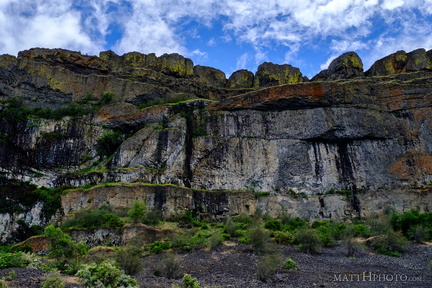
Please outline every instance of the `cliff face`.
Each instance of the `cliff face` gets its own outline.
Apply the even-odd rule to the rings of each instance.
[[[423,58],[432,54],[420,51],[403,54],[406,63],[426,63],[419,65],[395,63],[401,53],[380,60],[363,76],[361,60],[354,52],[344,54],[310,82],[303,78],[297,68],[287,65],[262,64],[256,74],[243,70],[236,72],[227,80],[222,72],[211,67],[193,66],[192,61],[176,54],[159,56],[130,53],[120,56],[104,51],[98,58],[64,50],[33,49],[19,53],[18,58],[6,55],[0,56],[0,97],[3,101],[0,113],[0,170],[4,183],[16,180],[53,188],[63,186],[88,187],[102,183],[117,183],[91,189],[76,189],[62,196],[61,205],[53,219],[60,220],[74,211],[93,207],[95,200],[117,207],[129,207],[134,199],[146,199],[150,207],[161,208],[167,216],[175,210],[204,208],[201,212],[215,218],[242,213],[253,213],[259,208],[273,215],[284,212],[308,218],[340,218],[378,213],[394,209],[401,211],[417,208],[432,211],[432,196],[428,185],[432,180],[432,72]],[[31,205],[21,205],[24,212],[10,211],[0,214],[2,226],[14,227],[17,220],[24,219],[28,225],[46,223],[51,220],[39,216],[36,202]],[[11,228],[2,235],[2,241],[12,238]],[[2,191],[2,199],[20,202]],[[172,184],[171,188],[138,183]],[[390,72],[382,67],[404,67]]]

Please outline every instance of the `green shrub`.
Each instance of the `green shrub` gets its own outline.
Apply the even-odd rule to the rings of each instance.
[[[284,263],[283,264],[283,259],[281,254],[265,254],[258,259],[256,274],[257,278],[258,279],[264,282],[266,282],[281,269]]]
[[[66,287],[66,284],[62,278],[59,271],[54,271],[45,276],[45,280],[41,283],[41,288],[62,288]]]
[[[279,231],[283,229],[283,224],[281,220],[275,219],[270,219],[265,222],[264,227],[267,229],[275,231]]]
[[[380,217],[370,217],[370,218],[366,220],[366,225],[370,226],[371,236],[380,235],[384,234],[389,232],[392,228],[388,220],[388,219]]]
[[[318,230],[319,232],[319,239],[320,244],[324,246],[325,247],[333,247],[335,244],[335,240],[333,236],[330,231],[322,231]]]
[[[217,248],[223,244],[225,237],[223,237],[221,232],[220,231],[217,231],[208,239],[208,243],[211,250],[213,250]],[[229,237],[229,234],[225,234],[228,235]]]
[[[293,231],[306,228],[308,224],[307,221],[302,218],[298,217],[291,217],[288,215],[289,216],[284,216],[281,220],[284,225],[284,230],[287,231]]]
[[[115,260],[116,262],[119,266],[126,274],[131,275],[135,275],[142,270],[143,266],[142,261],[139,256],[140,256],[140,251],[138,247],[132,246],[127,246],[119,249],[115,255]]]
[[[239,227],[230,217],[225,223],[225,227],[224,232],[230,235],[232,236],[230,237],[234,237],[236,233],[239,229]]]
[[[171,248],[172,246],[171,242],[169,241],[162,242],[158,241],[156,241],[151,244],[150,244],[149,248],[148,248],[151,253],[158,253],[163,252],[163,251]]]
[[[14,270],[10,270],[12,271],[9,271],[8,276],[6,278],[7,281],[11,281],[15,279],[16,277],[16,272]]]
[[[115,228],[123,226],[123,222],[117,214],[113,211],[111,207],[105,205],[100,208],[96,210],[85,210],[77,212],[73,217],[74,218],[69,219],[62,224],[62,229],[71,228],[83,228],[87,229],[100,228]]]
[[[311,254],[316,253],[318,252],[318,248],[320,245],[320,239],[319,235],[317,231],[313,229],[303,229],[297,231],[294,241],[295,243],[299,244],[298,249],[302,252]]]
[[[143,222],[146,215],[148,211],[148,209],[145,201],[143,202],[138,201],[134,201],[133,206],[129,211],[128,214],[132,221],[136,223],[140,223]]]
[[[155,264],[153,266],[153,272],[155,276],[168,278],[169,279],[174,279],[180,277],[181,271],[182,260],[181,260],[173,254],[171,253],[166,253],[162,258],[162,259]]]
[[[191,229],[185,233],[181,234],[174,235],[171,240],[172,246],[172,247],[184,252],[190,252],[200,247],[203,247],[206,242],[206,237],[205,235],[200,233],[196,233],[196,227],[195,229]]]
[[[268,232],[264,229],[259,227],[255,227],[247,231],[246,233],[249,240],[249,244],[251,244],[253,249],[258,252],[265,252],[268,247],[269,241],[269,236]]]
[[[432,231],[432,212],[421,213],[417,210],[413,210],[400,214],[393,212],[390,218],[390,222],[392,226],[395,231],[401,231],[405,237],[410,237],[410,231],[412,234],[412,227],[415,227],[419,225],[424,227],[423,232],[429,231],[422,234],[427,234],[428,240],[431,239],[432,235],[430,235]]]
[[[115,96],[115,94],[114,93],[106,92],[108,93],[104,93],[101,98],[101,104],[106,105],[110,103],[111,103]]]
[[[371,230],[369,226],[365,224],[354,224],[352,227],[352,232],[353,236],[362,237],[366,237],[366,238],[370,236],[371,234]]]
[[[248,225],[252,224],[253,221],[252,220],[250,216],[245,214],[241,214],[241,215],[234,217],[233,220],[234,222],[246,225]]]
[[[124,140],[124,136],[120,131],[106,130],[105,130],[101,136],[101,137],[97,139],[97,151],[100,156],[107,156],[112,155],[123,142]]]
[[[8,285],[7,285],[5,280],[0,279],[0,288],[8,288]]]
[[[75,243],[68,234],[64,233],[60,228],[56,228],[52,225],[48,225],[45,229],[44,235],[48,238],[50,243],[49,248],[49,256],[56,258],[56,265],[59,269],[68,273],[75,273],[79,269],[80,265],[80,257],[86,254],[88,249],[86,245],[82,242],[78,243]]]
[[[288,245],[293,241],[294,237],[292,233],[288,232],[277,231],[273,233],[273,237],[274,237],[276,243],[282,245]]]
[[[125,272],[117,268],[114,261],[107,260],[97,264],[93,264],[83,265],[82,269],[79,270],[76,275],[83,279],[83,284],[90,287],[128,287],[132,288],[135,287],[139,287],[136,281],[129,276],[125,274]]]
[[[431,236],[430,237],[431,230],[422,225],[415,225],[409,229],[407,233],[410,240],[412,240],[418,243],[422,243],[427,240],[429,240]]]
[[[198,288],[200,287],[198,282],[196,278],[192,278],[190,274],[184,274],[183,279],[182,277],[182,282],[185,286],[185,288]]]
[[[287,258],[283,267],[284,269],[293,270],[297,270],[297,265],[295,261],[290,258]]]
[[[11,268],[17,267],[18,268],[22,267],[26,267],[28,263],[23,257],[23,253],[22,252],[12,253],[5,252],[1,252],[0,255],[0,269]]]
[[[407,241],[405,237],[400,233],[391,230],[383,235],[375,237],[376,238],[372,239],[370,244],[374,250],[378,253],[397,257],[401,256],[401,253],[404,252]]]

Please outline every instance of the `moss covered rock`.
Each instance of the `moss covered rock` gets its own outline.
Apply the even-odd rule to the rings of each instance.
[[[425,49],[421,48],[423,49],[418,49],[411,52],[407,54],[408,58],[406,69],[407,72],[423,70],[431,70],[432,68],[432,62],[427,53]]]
[[[363,64],[361,59],[356,52],[351,51],[343,54],[332,61],[327,69],[322,71],[312,78],[312,81],[330,81],[340,79],[347,79],[362,76],[364,75],[363,70]]]
[[[223,87],[225,85],[226,81],[226,76],[224,72],[218,69],[213,68],[211,67],[196,65],[193,69],[194,73],[198,78],[199,81],[209,86],[219,87]]]
[[[245,69],[240,69],[242,70],[235,71],[229,78],[226,85],[226,88],[234,89],[247,88],[252,88],[254,84],[254,75],[252,72]]]
[[[302,74],[299,69],[288,64],[279,65],[268,62],[264,62],[263,64],[259,65],[258,69],[255,75],[254,84],[255,87],[267,87],[281,85],[286,84],[290,84],[303,82],[303,78]]]
[[[428,51],[427,53],[425,49],[418,49],[408,53],[404,51],[399,51],[376,61],[371,67],[365,74],[368,76],[380,76],[403,73],[404,72],[410,72],[422,70],[432,70],[432,51]]]

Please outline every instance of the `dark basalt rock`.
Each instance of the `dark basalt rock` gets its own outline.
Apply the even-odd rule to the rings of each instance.
[[[266,62],[258,66],[258,69],[255,75],[254,82],[254,87],[266,87],[303,82],[303,78],[302,74],[299,69],[288,64],[281,65],[275,64],[268,62]]]
[[[426,49],[418,49],[408,53],[404,51],[398,51],[375,62],[368,71],[364,72],[366,76],[382,76],[394,74],[424,70],[431,70],[432,68],[431,51],[426,52]]]
[[[220,87],[224,87],[224,86],[226,82],[226,76],[224,72],[218,69],[217,69],[210,67],[197,65],[193,67],[194,74],[198,77],[198,81],[199,81],[209,86]]]
[[[234,89],[245,88],[252,88],[254,84],[254,75],[252,72],[245,69],[240,69],[242,70],[235,71],[229,78],[226,85],[226,88]]]
[[[312,81],[330,81],[340,79],[348,79],[356,77],[363,76],[364,75],[363,70],[363,64],[361,58],[354,52],[346,52],[332,61],[327,69],[322,71],[312,78]]]

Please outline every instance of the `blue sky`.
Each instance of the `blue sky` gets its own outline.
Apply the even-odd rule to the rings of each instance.
[[[161,55],[165,53],[178,53],[192,59],[196,65],[209,66],[220,69],[228,75],[239,69],[247,69],[255,73],[258,65],[266,61],[278,64],[290,64],[300,69],[304,75],[311,77],[328,66],[331,60],[347,51],[356,51],[362,59],[366,70],[378,59],[399,50],[411,51],[418,48],[432,49],[432,0],[242,0],[40,0],[0,0],[0,54],[17,55],[18,51],[34,47],[63,48],[77,51],[91,55],[98,55],[100,51],[111,50],[120,55],[133,51]]]

